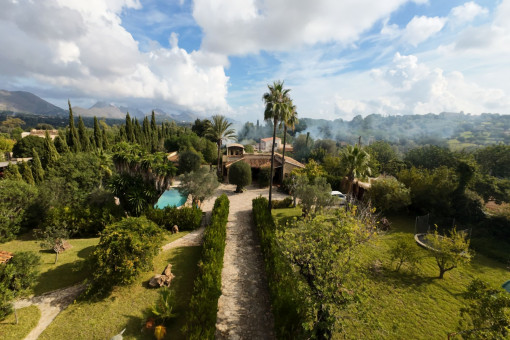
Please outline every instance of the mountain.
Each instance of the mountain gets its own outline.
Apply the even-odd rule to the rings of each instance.
[[[169,119],[174,120],[177,122],[192,122],[199,117],[196,114],[183,112],[181,113],[168,113],[160,109],[154,109],[155,115],[157,120],[161,119],[162,120]],[[152,110],[145,115],[151,116],[150,115],[152,114]]]
[[[122,112],[119,108],[111,104],[104,102],[98,102],[92,106],[88,109],[82,108],[77,106],[73,107],[73,112],[74,116],[92,117],[95,116],[99,118],[109,118],[122,119],[126,117],[126,112]]]
[[[30,113],[38,115],[58,116],[66,114],[68,112],[54,105],[29,92],[21,91],[12,91],[0,90],[0,111],[8,111],[24,113]]]

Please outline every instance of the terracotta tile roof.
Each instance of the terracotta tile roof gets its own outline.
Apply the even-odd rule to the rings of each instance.
[[[14,254],[12,252],[4,251],[0,251],[0,263],[5,263],[9,261],[12,258]]]
[[[261,154],[245,154],[241,159],[237,159],[230,162],[226,163],[225,167],[228,168],[233,164],[239,161],[243,161],[249,164],[253,168],[259,168],[263,167],[270,166],[271,158],[271,153],[263,153]],[[292,165],[303,168],[305,167],[303,164],[297,161],[290,157],[286,156],[285,158],[285,162]],[[275,153],[275,165],[274,163],[275,168],[282,166],[282,155],[278,153]]]
[[[267,138],[262,138],[261,141],[267,142],[268,140],[269,142],[272,141],[273,137],[269,137]],[[276,140],[281,140],[281,138],[277,137],[276,136]]]

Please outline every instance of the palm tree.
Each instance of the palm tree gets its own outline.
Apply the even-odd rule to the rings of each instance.
[[[290,89],[284,89],[283,86],[284,85],[283,81],[276,81],[271,85],[268,84],[269,91],[262,96],[265,103],[264,120],[273,120],[273,138],[271,158],[270,187],[269,185],[269,202],[268,209],[271,210],[271,204],[273,180],[274,160],[274,152],[276,133],[276,128],[279,120],[284,120],[281,118],[287,117],[291,103],[289,95]]]
[[[228,122],[224,116],[220,115],[212,115],[212,121],[210,125],[206,131],[206,137],[210,138],[216,142],[218,149],[217,170],[218,174],[222,174],[222,170],[220,167],[220,157],[221,147],[223,139],[227,140],[232,139],[236,139],[235,130],[231,128],[232,124]]]
[[[370,159],[370,155],[357,144],[353,146],[349,145],[340,153],[341,162],[346,168],[347,175],[349,183],[348,193],[351,193],[353,184],[355,178],[365,178],[371,174],[371,169],[369,165]]]
[[[293,130],[294,130],[295,126],[298,122],[296,107],[293,103],[291,100],[289,104],[289,108],[286,112],[285,117],[282,117],[282,121],[284,129],[284,139],[283,143],[282,162],[282,171],[281,180],[283,184],[283,178],[285,173],[284,169],[285,165],[285,157],[286,143],[286,139],[287,129],[289,128]]]

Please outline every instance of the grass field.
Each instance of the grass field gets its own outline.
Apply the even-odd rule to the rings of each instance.
[[[360,309],[348,311],[345,316],[353,320],[344,332],[351,338],[380,339],[401,339],[405,338],[420,339],[446,339],[448,333],[456,332],[460,318],[460,308],[465,304],[462,294],[472,279],[479,278],[488,282],[495,287],[501,287],[502,283],[510,278],[510,273],[504,265],[480,255],[475,255],[470,265],[447,272],[442,280],[437,278],[439,273],[435,260],[429,256],[429,252],[420,248],[423,259],[416,269],[404,268],[398,273],[394,272],[388,253],[390,245],[402,236],[413,241],[414,219],[405,217],[392,217],[393,229],[370,244],[360,249],[360,262],[364,268],[369,268],[366,283],[363,289],[364,300]],[[359,282],[352,282],[352,288],[360,287]]]
[[[392,223],[392,230],[379,236],[372,242],[361,247],[355,260],[359,267],[352,282],[347,277],[346,286],[360,294],[361,304],[352,305],[344,312],[343,319],[344,329],[341,333],[337,331],[332,338],[365,339],[446,339],[448,333],[456,332],[460,318],[460,308],[465,304],[462,294],[473,278],[479,278],[488,282],[495,287],[501,287],[502,283],[510,279],[510,272],[505,265],[478,254],[469,265],[447,272],[442,280],[437,278],[439,273],[435,260],[430,257],[428,251],[417,246],[423,257],[422,262],[414,269],[403,267],[399,273],[395,272],[388,253],[390,247],[400,236],[414,241],[414,217],[396,216],[389,218]],[[288,209],[273,210],[273,216],[279,219],[286,219],[301,215],[299,211]],[[360,272],[364,274],[364,279],[360,280]]]
[[[17,240],[0,244],[0,250],[4,250],[12,252],[23,251],[29,251],[37,253],[41,256],[41,264],[38,269],[40,273],[37,283],[34,288],[34,294],[37,295],[53,290],[70,286],[80,282],[89,276],[90,272],[85,264],[85,260],[91,255],[100,238],[76,239],[68,240],[73,247],[60,254],[57,262],[55,265],[55,252],[40,248],[40,241],[32,239],[26,234]]]
[[[179,331],[185,321],[185,311],[191,297],[194,279],[197,273],[197,264],[200,257],[200,247],[186,247],[173,249],[159,254],[154,261],[154,271],[144,274],[131,285],[123,287],[117,287],[109,297],[97,302],[77,301],[60,314],[39,338],[55,340],[62,339],[109,339],[126,327],[123,339],[155,339],[151,333],[141,332],[143,320],[143,311],[155,303],[158,295],[157,289],[148,288],[148,280],[155,274],[160,274],[169,262],[173,265],[172,270],[175,276],[171,287],[175,290],[177,303],[175,311],[179,314],[177,318],[172,320],[171,324],[168,328],[165,339],[183,339],[183,334]]]
[[[19,239],[6,243],[0,244],[0,250],[11,251],[9,252],[26,251],[35,252],[41,256],[41,264],[38,269],[40,273],[38,281],[33,290],[35,295],[39,295],[46,292],[70,286],[81,282],[90,275],[90,270],[84,261],[91,255],[100,238],[74,239],[69,240],[72,248],[59,255],[58,261],[55,265],[55,252],[40,248],[40,241],[32,239],[29,234],[21,236]],[[190,233],[188,232],[181,232],[177,234],[166,233],[163,243],[171,242]]]
[[[14,314],[10,315],[4,320],[0,322],[0,339],[7,340],[16,340],[23,339],[29,333],[31,329],[35,327],[38,322],[40,317],[40,313],[39,309],[35,306],[31,306],[17,310],[18,318],[18,325],[15,324],[15,318]]]

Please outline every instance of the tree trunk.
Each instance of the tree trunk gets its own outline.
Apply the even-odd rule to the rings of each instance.
[[[18,318],[17,310],[14,306],[15,323],[17,325],[19,321]]]
[[[284,138],[283,145],[282,158],[282,162],[281,181],[282,186],[283,184],[284,177],[285,171],[285,157],[286,145],[286,141],[287,127],[288,126],[284,125]]]
[[[221,144],[221,140],[220,140],[218,141],[217,142],[218,149],[217,164],[217,173],[222,175],[222,169],[220,167],[220,158]]]
[[[269,193],[269,200],[268,209],[271,213],[272,203],[271,204],[272,197],[273,175],[274,167],[274,151],[276,132],[277,119],[275,116],[274,120],[273,137],[272,147],[271,160],[270,182]]]
[[[55,263],[53,264],[56,264],[58,260],[58,256],[59,252],[56,252]]]

